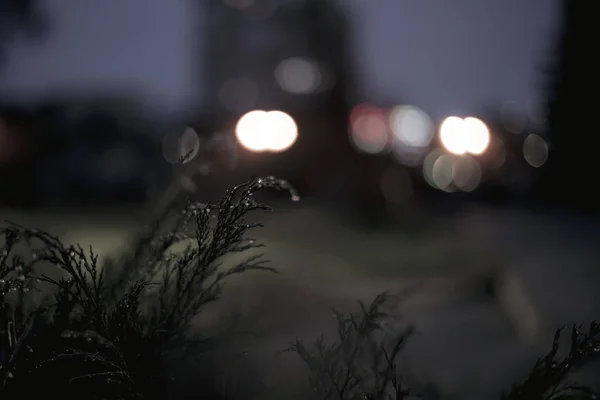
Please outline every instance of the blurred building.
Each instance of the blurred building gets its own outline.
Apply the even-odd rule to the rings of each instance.
[[[306,192],[320,192],[340,181],[339,176],[348,174],[349,159],[356,156],[348,141],[348,120],[351,106],[359,96],[351,50],[349,21],[335,2],[312,0],[285,1],[255,0],[210,0],[208,12],[208,64],[204,78],[208,84],[209,101],[206,108],[218,127],[232,133],[239,118],[252,110],[281,110],[292,116],[298,126],[299,135],[296,143],[283,153],[254,153],[241,148],[241,171],[282,175],[292,180]]]

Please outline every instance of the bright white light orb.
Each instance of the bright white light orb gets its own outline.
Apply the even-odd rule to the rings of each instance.
[[[463,119],[455,116],[450,116],[444,120],[440,128],[440,138],[443,145],[450,153],[457,155],[463,155],[469,153],[473,155],[482,155],[487,149],[490,142],[490,133],[488,128],[484,122],[477,118],[469,117]]]
[[[444,147],[451,153],[457,155],[462,155],[467,153],[468,149],[468,136],[464,128],[464,119],[454,116],[450,116],[444,120],[440,127],[440,139]]]
[[[490,134],[488,128],[484,122],[479,119],[472,117],[468,117],[463,120],[463,128],[467,137],[467,152],[474,155],[482,155],[486,150],[490,141]]]
[[[270,151],[277,152],[281,152],[286,150],[292,146],[296,142],[298,135],[298,128],[296,123],[290,115],[281,111],[276,110],[268,112],[269,122],[275,131],[275,135],[272,138],[269,148]]]
[[[291,147],[297,139],[298,133],[298,129],[296,124],[292,117],[286,113],[281,111],[274,111],[254,110],[243,115],[238,122],[235,129],[236,138],[242,146],[251,151],[256,152],[264,152],[266,151],[279,152],[283,151]]]

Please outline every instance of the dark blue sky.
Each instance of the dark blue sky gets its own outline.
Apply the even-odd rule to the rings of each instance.
[[[482,106],[513,100],[521,107],[536,96],[537,69],[544,60],[546,50],[556,29],[558,0],[336,0],[352,13],[356,54],[368,100],[399,99],[418,105],[438,120],[448,114],[473,114]],[[192,68],[191,49],[201,41],[200,30],[195,24],[189,0],[80,0],[66,3],[62,0],[45,0],[52,30],[44,42],[37,44],[17,38],[9,47],[8,62],[0,72],[0,94],[7,96],[16,95],[27,98],[63,92],[129,90],[138,91],[149,105],[159,109],[176,111],[196,96],[202,96],[202,89],[190,85],[199,70]]]

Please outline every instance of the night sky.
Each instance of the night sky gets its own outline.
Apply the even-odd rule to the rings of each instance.
[[[482,107],[498,105],[505,101],[514,101],[523,109],[528,101],[537,101],[538,69],[545,60],[547,49],[557,28],[558,0],[370,0],[337,0],[353,14],[355,55],[365,90],[366,100],[377,101],[393,99],[418,105],[438,120],[449,114],[476,114]],[[6,98],[13,96],[29,99],[41,96],[74,91],[93,93],[124,90],[135,93],[154,109],[169,112],[185,108],[190,101],[204,94],[194,81],[201,72],[202,65],[192,65],[195,55],[191,50],[201,51],[202,35],[198,20],[199,8],[186,1],[144,0],[80,0],[66,4],[61,0],[45,0],[45,5],[51,29],[43,41],[36,43],[18,37],[9,45],[7,61],[0,70],[0,93]]]

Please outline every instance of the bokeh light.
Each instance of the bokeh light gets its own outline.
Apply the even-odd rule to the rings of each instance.
[[[466,131],[467,141],[467,152],[474,155],[479,155],[484,153],[488,146],[490,141],[490,134],[488,129],[484,122],[476,118],[468,117],[463,120],[463,127]]]
[[[275,77],[278,84],[283,90],[293,94],[310,94],[320,89],[323,79],[321,69],[317,63],[311,60],[300,58],[290,58],[281,62],[275,69]]]
[[[455,158],[455,156],[444,152],[439,149],[435,149],[426,156],[423,162],[423,175],[427,183],[428,183],[433,187],[445,191],[451,191],[452,175],[452,164]]]
[[[423,175],[426,181],[433,187],[442,191],[451,192],[458,190],[470,192],[476,189],[481,182],[483,173],[480,164],[475,158],[467,154],[456,155],[443,152],[439,149],[435,149],[425,157],[423,165]]]
[[[350,138],[353,145],[360,151],[370,154],[377,154],[382,152],[387,149],[390,140],[390,136],[387,123],[384,112],[378,108],[367,105],[359,105],[354,108],[350,117]]]
[[[417,107],[405,105],[393,108],[389,115],[389,126],[392,136],[392,148],[395,158],[402,163],[409,166],[416,166],[421,162],[434,136],[434,126],[432,121],[426,113]]]
[[[440,139],[443,145],[449,152],[458,155],[466,154],[468,147],[468,140],[467,133],[464,128],[463,119],[455,116],[450,116],[443,121],[440,127]]]
[[[548,158],[549,148],[547,143],[541,136],[534,134],[528,135],[523,144],[523,153],[524,157],[528,164],[536,168],[543,166],[546,162]]]
[[[274,111],[254,110],[243,115],[239,120],[236,126],[235,131],[236,137],[241,145],[247,149],[254,152],[264,152],[266,151],[279,152],[283,151],[291,147],[297,139],[298,133],[298,129],[293,117],[282,111]]]
[[[479,119],[472,117],[462,118],[454,116],[450,116],[443,121],[440,127],[440,139],[444,147],[451,153],[457,155],[462,155],[468,153],[475,155],[480,155],[484,153],[488,147],[490,142],[490,135],[489,130],[484,122]]]
[[[457,157],[449,154],[443,154],[434,162],[431,175],[433,182],[438,189],[445,191],[451,191],[451,185],[453,181],[453,165]]]
[[[162,153],[165,160],[171,164],[175,164],[180,162],[184,164],[194,160],[200,149],[200,141],[199,137],[194,129],[188,126],[185,130],[173,132],[166,135],[162,143]]]
[[[395,140],[405,146],[410,147],[427,147],[433,138],[434,134],[434,129],[432,121],[425,112],[416,107],[410,106],[397,106],[390,112],[389,121],[391,131]]]
[[[461,190],[466,192],[470,192],[476,189],[480,184],[482,176],[482,171],[480,165],[473,157],[466,155],[456,158],[452,165],[452,179],[455,186]]]
[[[276,130],[269,147],[269,150],[275,152],[281,152],[288,149],[296,142],[298,135],[298,128],[293,118],[288,114],[284,112],[275,110],[267,113],[272,127]]]

